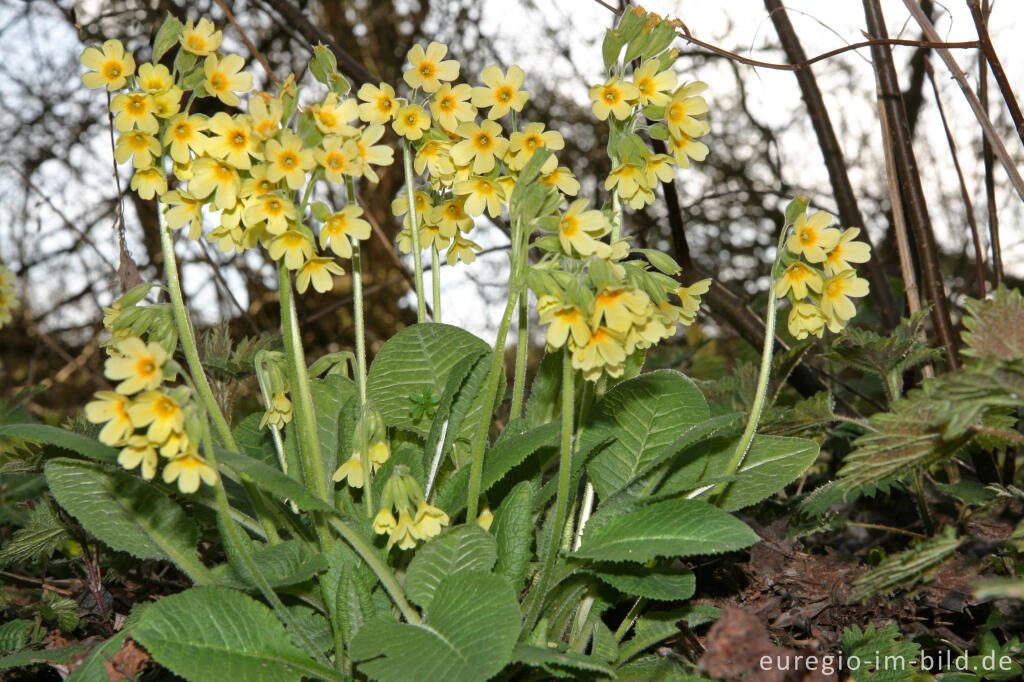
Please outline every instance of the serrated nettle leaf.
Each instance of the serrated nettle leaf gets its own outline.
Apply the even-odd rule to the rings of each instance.
[[[155,37],[153,50],[152,61],[157,64],[163,56],[170,49],[177,43],[184,27],[181,21],[168,12],[167,16],[162,24]]]
[[[31,640],[31,633],[35,626],[34,621],[25,619],[17,619],[0,624],[0,652],[13,652],[21,649],[28,645]]]
[[[496,539],[473,522],[450,528],[418,550],[409,565],[405,582],[406,593],[410,599],[425,609],[429,609],[438,585],[445,577],[468,571],[489,572],[497,560],[497,546]]]
[[[19,438],[29,441],[56,446],[82,455],[101,462],[112,462],[117,460],[118,450],[85,436],[67,430],[45,425],[32,423],[0,424],[0,438]]]
[[[623,593],[653,600],[670,601],[687,599],[695,593],[696,579],[692,571],[687,568],[676,569],[666,566],[642,566],[631,564],[607,564],[593,567],[587,571],[596,576],[603,582]]]
[[[1007,360],[1024,357],[1024,298],[1020,291],[1001,285],[990,299],[980,301],[969,298],[965,303],[967,314],[963,320],[966,331],[961,334],[967,347],[963,350],[964,355],[976,358],[992,356]]]
[[[304,542],[299,540],[288,540],[274,545],[251,542],[249,549],[252,559],[258,570],[272,587],[282,587],[302,582],[328,569],[328,565],[325,556],[314,551]],[[247,571],[242,566],[235,564],[222,564],[211,571],[219,586],[249,588],[256,585],[247,575]]]
[[[576,558],[603,561],[625,561],[643,563],[658,557],[690,556],[721,553],[745,548],[757,542],[759,538],[748,526],[729,514],[702,500],[672,499],[654,503],[612,518],[603,526],[596,528],[587,524],[580,549],[569,556]]]
[[[133,633],[133,638],[145,647],[156,661],[173,672],[193,682],[220,682],[226,679],[245,680],[249,682],[290,682],[305,677],[339,680],[345,678],[341,673],[318,664],[292,643],[288,633],[269,608],[240,592],[216,587],[195,588],[161,599],[145,611]]]
[[[494,518],[490,529],[497,543],[497,559],[494,569],[495,573],[505,578],[510,585],[517,589],[521,588],[526,575],[528,563],[532,556],[531,548],[533,541],[532,490],[529,481],[521,481],[507,494],[494,514]]]
[[[450,682],[472,682],[489,679],[510,662],[519,632],[521,616],[515,593],[501,577],[487,573],[468,571],[443,578],[435,591],[431,607],[419,625],[401,624],[389,618],[380,618],[365,624],[351,643],[350,654],[361,672],[371,678],[385,682],[405,682],[409,680],[446,680]]]
[[[607,393],[594,409],[578,445],[582,451],[595,442],[611,439],[611,443],[593,457],[587,469],[601,499],[606,499],[629,483],[639,471],[691,427],[709,418],[709,410],[699,389],[683,375],[669,370],[659,370],[635,378],[617,385]]]

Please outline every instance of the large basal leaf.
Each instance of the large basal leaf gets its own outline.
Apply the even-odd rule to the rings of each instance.
[[[339,427],[342,408],[347,400],[356,394],[357,388],[351,380],[341,374],[329,374],[323,378],[310,381],[310,388],[316,411],[316,424],[325,476],[328,482],[338,466],[338,462],[348,460],[349,453],[340,453],[341,438],[339,434]],[[333,493],[333,486],[329,487]]]
[[[22,651],[5,656],[0,657],[0,670],[9,669],[43,663],[61,665],[67,665],[72,657],[88,650],[91,644],[77,644],[60,648]]]
[[[605,677],[614,677],[614,672],[610,666],[594,657],[570,652],[562,652],[556,649],[521,643],[514,648],[513,655],[513,662],[540,668],[559,677],[577,677],[581,671],[588,673],[597,673]]]
[[[725,511],[734,511],[756,503],[774,494],[796,479],[813,464],[819,453],[819,443],[810,439],[757,434],[735,476],[715,503]],[[658,493],[684,492],[697,489],[723,478],[727,464],[735,449],[737,440],[730,438],[713,438],[692,449],[682,463],[660,487]],[[700,494],[705,497],[712,495],[713,487]]]
[[[116,461],[118,454],[118,450],[85,436],[67,430],[40,424],[24,423],[0,425],[0,440],[4,437],[14,437],[45,444],[53,445],[69,450],[98,461],[111,462]]]
[[[497,543],[497,560],[494,569],[497,574],[503,576],[515,589],[521,589],[526,573],[528,563],[532,555],[531,548],[533,541],[532,494],[530,481],[522,481],[507,494],[494,514],[491,531]]]
[[[388,340],[377,354],[369,371],[367,385],[368,397],[387,424],[426,435],[431,423],[425,416],[415,420],[411,409],[414,405],[410,395],[423,393],[428,388],[434,396],[441,396],[445,389],[449,373],[467,355],[489,351],[489,346],[482,340],[461,328],[439,323],[420,323],[403,329]],[[477,426],[480,407],[478,403],[466,418],[467,425]]]
[[[249,548],[252,559],[260,573],[273,587],[282,587],[302,582],[327,569],[327,562],[323,554],[315,553],[301,540],[288,540],[275,545],[252,542]],[[256,586],[246,575],[246,570],[226,563],[216,567],[211,571],[218,585],[246,589]]]
[[[623,643],[618,661],[620,666],[649,647],[680,632],[680,623],[692,628],[717,619],[720,614],[719,608],[699,605],[690,605],[670,611],[648,611],[638,618],[634,627],[634,636]]]
[[[600,561],[626,561],[643,563],[660,556],[667,557],[713,554],[741,549],[757,542],[759,537],[745,524],[729,514],[702,500],[670,499],[648,505],[612,518],[599,528],[589,524],[585,529],[581,548],[571,556]]]
[[[436,590],[443,578],[465,571],[489,571],[494,565],[497,558],[497,545],[494,537],[475,524],[471,523],[453,527],[424,545],[416,554],[409,566],[405,582],[405,589],[409,598],[425,609],[429,609]]]
[[[418,625],[400,624],[390,620],[379,619],[366,624],[351,642],[350,653],[361,671],[370,678],[386,682],[407,682],[411,680],[443,680],[447,682],[477,682],[491,678],[510,662],[519,632],[521,617],[518,602],[512,588],[500,577],[490,573],[463,572],[442,579],[434,594],[434,599],[422,622]]]
[[[330,679],[344,679],[339,672],[318,664],[292,643],[287,631],[269,608],[240,592],[216,587],[199,587],[160,599],[144,613],[132,636],[146,648],[156,661],[178,675],[192,682],[235,680],[250,682],[291,682],[306,677]]]
[[[50,489],[59,504],[80,522],[91,533],[115,550],[127,552],[141,559],[169,559],[188,571],[194,580],[200,579],[192,567],[201,566],[196,557],[198,530],[179,505],[152,485],[124,472],[93,463],[63,458],[47,461],[45,472]]]
[[[580,449],[584,450],[593,443],[609,438],[614,440],[594,456],[588,467],[588,472],[600,497],[604,499],[621,489],[650,461],[688,429],[709,418],[709,410],[699,389],[681,373],[661,369],[623,382],[608,392],[597,406],[581,437]]]
[[[649,567],[623,563],[596,566],[589,571],[605,583],[623,593],[653,600],[672,601],[688,599],[694,594],[697,580],[690,569],[677,569],[661,566]]]
[[[436,455],[440,443],[442,462],[451,451],[457,436],[461,433],[465,419],[476,403],[489,375],[491,353],[479,353],[465,356],[453,369],[450,373],[428,436],[424,448],[424,468],[428,469]],[[455,461],[456,467],[464,465],[466,461]],[[458,460],[466,460],[465,456]]]
[[[333,514],[337,511],[331,506],[308,490],[302,483],[277,469],[245,455],[225,450],[217,449],[218,466],[227,468],[234,473],[246,475],[259,487],[281,498],[288,498],[300,508],[307,511],[320,511]]]
[[[232,431],[233,436],[242,454],[271,466],[279,467],[278,458],[269,428],[260,428],[259,424],[262,418],[261,413],[254,413],[246,417],[235,426]]]

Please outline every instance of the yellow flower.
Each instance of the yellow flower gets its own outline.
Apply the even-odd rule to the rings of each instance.
[[[430,106],[431,114],[445,131],[454,131],[460,123],[472,121],[476,115],[476,109],[469,101],[472,95],[472,88],[466,84],[459,84],[453,88],[451,84],[445,83],[433,96]]]
[[[806,213],[800,214],[793,223],[793,233],[787,238],[786,245],[789,251],[802,256],[810,263],[822,263],[826,258],[826,253],[836,247],[839,243],[841,235],[838,229],[826,227],[834,221],[834,217],[823,211],[819,211],[809,218]]]
[[[167,90],[153,96],[155,103],[155,114],[158,118],[162,118],[166,119],[174,116],[180,112],[180,101],[183,93],[180,87],[173,86]]]
[[[245,64],[241,56],[232,53],[221,58],[214,54],[210,54],[204,61],[204,69],[205,79],[203,83],[207,91],[228,106],[237,106],[241,103],[235,92],[247,92],[252,88],[253,78],[251,73],[241,71]]]
[[[639,96],[639,91],[633,83],[623,82],[619,77],[611,77],[604,84],[592,86],[589,91],[589,98],[593,100],[592,111],[599,120],[605,121],[611,113],[617,120],[626,120],[632,112],[632,104]]]
[[[251,122],[248,116],[242,115],[233,117],[224,112],[218,112],[208,121],[207,128],[213,135],[206,141],[205,152],[216,158],[225,160],[239,170],[247,170],[251,168],[251,158],[262,159],[263,155],[251,127]]]
[[[155,167],[140,169],[135,172],[130,183],[130,188],[137,193],[143,199],[150,200],[156,195],[162,195],[167,192],[167,179],[162,169]]]
[[[132,436],[121,450],[118,457],[118,464],[127,470],[133,469],[141,464],[141,476],[147,480],[152,480],[155,476],[159,459],[155,446],[146,436]]]
[[[580,184],[571,171],[566,167],[559,166],[549,173],[543,174],[540,178],[540,182],[549,187],[555,187],[564,194],[568,196],[576,196],[580,188]]]
[[[625,333],[633,323],[640,324],[646,319],[650,299],[644,291],[623,285],[605,285],[599,291],[595,297],[590,319],[591,326],[596,328],[603,319],[606,327],[615,332]]]
[[[476,524],[486,531],[489,531],[494,519],[494,514],[489,508],[485,508],[479,513]]]
[[[272,398],[270,404],[261,419],[260,426],[261,429],[268,425],[281,429],[293,419],[293,405],[287,396],[282,392],[278,392]]]
[[[332,477],[332,481],[340,482],[347,479],[347,485],[354,488],[363,488],[365,480],[361,457],[358,453],[353,453],[351,457],[339,467]],[[375,520],[375,529],[376,531],[377,525]],[[377,530],[378,533],[386,532]]]
[[[417,151],[414,163],[414,169],[419,175],[427,170],[432,178],[443,179],[450,179],[455,172],[455,168],[450,156],[451,143],[438,140],[429,140]]]
[[[145,63],[139,66],[136,82],[137,86],[149,93],[154,95],[169,89],[174,85],[174,81],[168,68],[161,64]]]
[[[397,526],[397,523],[390,507],[379,510],[374,519],[373,526],[374,533],[381,534],[390,533],[394,531]]]
[[[198,25],[193,25],[193,19],[189,18],[179,38],[180,43],[185,50],[199,56],[208,56],[218,49],[222,41],[222,31],[216,30],[214,24],[205,18],[200,19]]]
[[[595,381],[599,378],[602,372],[607,372],[611,377],[622,376],[626,355],[622,337],[616,332],[605,327],[598,327],[591,335],[586,345],[582,346],[573,354],[572,363],[574,368],[582,371],[585,379]]]
[[[489,120],[485,120],[480,124],[469,122],[460,124],[457,129],[457,134],[465,139],[457,143],[452,147],[451,154],[452,160],[456,165],[463,166],[472,163],[472,172],[478,174],[491,172],[495,165],[495,157],[501,158],[505,153],[508,147],[508,140],[502,137],[502,129],[499,123]]]
[[[313,254],[313,245],[308,236],[299,230],[288,230],[273,239],[268,250],[270,257],[280,261],[283,257],[286,268],[293,270],[299,269]]]
[[[501,214],[505,196],[505,192],[501,185],[495,181],[483,176],[473,176],[468,180],[457,182],[453,188],[456,195],[466,197],[464,207],[467,214],[474,217],[482,215],[486,211],[493,219]]]
[[[847,321],[856,315],[856,307],[849,297],[863,297],[869,293],[869,285],[867,281],[856,276],[855,271],[851,269],[841,271],[835,275],[826,279],[823,284],[821,298],[821,308],[827,320],[829,330],[833,332],[841,331],[845,326]]]
[[[191,447],[191,443],[186,432],[182,431],[180,432],[173,432],[158,448],[160,455],[168,458],[172,458],[180,454],[188,451]]]
[[[665,121],[672,137],[687,136],[694,139],[708,133],[707,123],[699,119],[708,112],[708,106],[704,98],[696,95],[707,88],[706,83],[695,81],[681,86],[675,91],[665,110]]]
[[[822,289],[822,280],[820,275],[817,271],[801,262],[796,262],[785,269],[776,286],[776,297],[783,298],[791,288],[797,301],[807,296],[808,288],[819,294]]]
[[[164,467],[162,477],[164,481],[169,484],[177,480],[179,490],[183,493],[193,493],[197,491],[201,481],[213,486],[217,480],[217,473],[206,461],[195,452],[188,452],[174,458]]]
[[[312,118],[318,130],[325,135],[334,134],[349,136],[357,134],[358,130],[349,124],[359,116],[359,107],[357,102],[350,98],[345,98],[338,102],[338,93],[330,92],[322,103],[315,103],[309,108]]]
[[[420,499],[417,502],[417,508],[412,531],[415,536],[420,539],[426,540],[439,534],[444,526],[449,525],[449,517],[444,511]]]
[[[362,162],[359,156],[357,145],[353,140],[341,138],[340,136],[331,135],[324,138],[322,146],[314,151],[315,160],[324,168],[324,177],[328,182],[339,183],[345,183],[345,177],[359,177],[362,173]]]
[[[122,442],[132,434],[134,429],[128,414],[128,409],[131,404],[130,399],[118,393],[111,391],[100,391],[95,393],[96,400],[91,401],[85,405],[85,414],[88,421],[95,424],[106,423],[99,433],[99,440],[105,444],[113,446]]]
[[[319,238],[321,249],[329,246],[336,255],[343,258],[352,258],[352,250],[351,239],[365,240],[370,237],[372,229],[370,223],[360,218],[363,213],[363,209],[357,205],[351,204],[331,216],[321,228]]]
[[[424,223],[427,219],[432,209],[428,192],[421,190],[416,190],[413,194],[413,198],[418,225]],[[397,217],[406,216],[403,220],[403,227],[408,228],[411,226],[411,216],[409,213],[409,204],[407,191],[402,191],[392,202],[392,214]]]
[[[827,275],[834,275],[844,270],[852,269],[851,263],[864,263],[870,260],[870,246],[866,243],[855,240],[860,232],[859,228],[851,227],[842,232],[838,243],[827,253],[823,266]]]
[[[448,50],[447,46],[433,40],[425,50],[421,45],[416,44],[409,51],[407,57],[411,67],[403,73],[403,78],[408,85],[413,88],[422,88],[425,92],[430,93],[437,91],[441,86],[441,81],[452,81],[458,78],[460,65],[456,60],[443,60]]]
[[[283,113],[283,106],[280,100],[264,92],[258,92],[248,101],[248,112],[250,116],[254,135],[260,140],[264,140],[274,135],[278,130]]]
[[[0,328],[7,324],[12,320],[12,316],[11,312],[18,304],[17,298],[13,290],[0,289]]]
[[[390,449],[386,441],[376,441],[368,445],[368,455],[375,473],[390,458]]]
[[[118,139],[114,155],[117,163],[124,163],[131,159],[133,164],[136,168],[146,168],[151,166],[155,157],[160,156],[161,146],[155,136],[136,130],[121,135]]]
[[[165,214],[168,225],[171,229],[180,229],[189,226],[188,239],[193,240],[198,239],[201,234],[203,220],[202,201],[194,198],[184,190],[172,190],[163,195],[162,202],[165,207]]]
[[[109,91],[117,90],[125,86],[129,77],[133,75],[135,68],[135,61],[131,54],[125,52],[123,44],[118,40],[108,40],[102,44],[102,48],[92,47],[85,49],[80,58],[80,62],[90,71],[82,75],[82,81],[87,88],[94,89],[104,87]]]
[[[134,427],[140,429],[149,426],[146,435],[149,440],[156,444],[162,443],[173,433],[179,433],[183,431],[184,425],[184,412],[178,403],[172,398],[159,390],[150,390],[140,394],[128,408],[128,412]]]
[[[333,288],[333,275],[345,275],[345,270],[331,259],[326,257],[313,257],[306,261],[300,269],[296,276],[296,288],[299,294],[304,293],[311,283],[317,293],[325,293]]]
[[[647,161],[645,172],[647,186],[653,188],[659,181],[665,183],[669,182],[675,178],[674,158],[666,154],[653,154]]]
[[[446,259],[449,266],[453,266],[460,260],[465,263],[469,264],[475,261],[477,252],[483,248],[478,244],[456,233],[447,253]]]
[[[670,135],[669,145],[676,163],[681,168],[689,168],[691,158],[696,161],[701,162],[705,160],[709,152],[707,145],[681,132],[677,135]],[[707,133],[711,129],[704,121],[698,121],[701,125],[702,135]]]
[[[159,124],[154,114],[156,106],[153,96],[145,92],[121,93],[113,97],[110,106],[111,113],[115,114],[114,127],[120,132],[126,132],[130,130],[137,129],[150,134],[156,134],[159,128]]]
[[[563,346],[571,336],[570,349],[575,350],[586,345],[590,338],[590,327],[584,313],[576,305],[564,303],[552,296],[545,294],[543,302],[538,301],[538,309],[544,308],[539,317],[540,324],[549,324],[546,336],[546,345],[549,350],[554,350]]]
[[[239,192],[239,196],[250,202],[255,199],[278,189],[277,183],[271,182],[267,177],[268,164],[262,163],[253,166],[249,171],[249,177],[242,181]]]
[[[804,302],[796,302],[790,311],[788,319],[788,330],[798,340],[803,340],[810,334],[822,338],[826,320],[825,316],[819,308],[812,303]]]
[[[584,257],[596,254],[600,257],[607,257],[611,252],[610,246],[597,240],[610,231],[610,226],[602,211],[595,209],[587,210],[589,199],[582,198],[573,201],[558,222],[558,237],[561,245],[566,254],[572,255],[574,250]]]
[[[204,154],[207,139],[203,132],[208,127],[205,119],[198,115],[179,114],[170,120],[163,136],[163,143],[169,147],[171,158],[178,163],[187,163],[190,159],[190,151],[198,156]]]
[[[376,145],[385,132],[383,125],[377,124],[371,124],[364,129],[358,137],[354,138],[357,146],[359,157],[363,164],[363,177],[374,183],[379,182],[379,177],[373,169],[371,165],[391,165],[393,161],[393,149],[385,145]]]
[[[146,343],[137,337],[129,337],[113,346],[115,353],[105,363],[105,376],[111,380],[120,381],[115,390],[122,395],[132,395],[144,390],[153,390],[159,387],[164,378],[163,367],[167,359],[167,351],[157,343]]]
[[[427,249],[432,245],[439,252],[449,247],[451,240],[454,235],[454,231],[450,233],[445,233],[439,225],[424,224],[419,227],[418,234],[421,249]],[[408,244],[411,252],[411,229],[410,231]],[[404,254],[409,252],[402,249],[402,244],[400,244],[400,249]],[[404,239],[401,243],[406,244]]]
[[[664,106],[670,101],[671,97],[668,93],[675,88],[677,80],[675,73],[670,69],[659,72],[661,65],[659,59],[650,59],[633,73],[633,82],[639,94],[637,98],[640,106]]]
[[[481,79],[486,86],[473,87],[472,104],[479,108],[490,107],[487,118],[492,120],[502,117],[511,110],[518,112],[522,111],[531,94],[527,91],[520,90],[525,80],[525,74],[522,68],[512,64],[504,74],[498,65],[490,65],[481,72]]]
[[[280,140],[272,139],[265,143],[265,154],[268,165],[267,172],[267,178],[272,182],[278,182],[283,178],[290,189],[297,190],[305,184],[307,171],[311,170],[316,164],[313,152],[303,148],[302,140],[291,131],[285,130],[281,136]]]
[[[675,294],[680,298],[680,313],[677,320],[686,326],[692,324],[699,309],[701,295],[708,292],[712,280],[708,278],[696,282],[688,287],[680,287],[675,290]]]
[[[388,551],[396,542],[400,549],[409,549],[414,548],[417,542],[417,538],[413,521],[408,511],[402,508],[399,513],[398,519],[395,527],[391,532],[387,547]]]
[[[635,196],[642,190],[650,190],[647,174],[643,167],[635,163],[624,161],[614,168],[605,181],[605,189],[610,191],[614,188],[621,198],[628,201]]]
[[[410,140],[419,140],[425,131],[430,128],[430,117],[422,107],[416,104],[410,104],[403,107],[398,111],[392,124],[395,133]]]
[[[441,205],[430,207],[426,222],[440,226],[443,232],[450,235],[454,234],[456,229],[464,233],[470,232],[474,226],[474,220],[465,211],[464,201],[456,198],[444,201]]]
[[[247,206],[244,211],[243,218],[246,226],[253,226],[266,221],[266,230],[273,235],[279,235],[288,229],[288,223],[297,221],[297,211],[293,203],[285,197],[276,192],[262,195]]]
[[[509,141],[509,151],[515,153],[512,165],[513,170],[521,170],[537,150],[543,148],[555,151],[564,149],[564,139],[558,131],[545,131],[544,123],[534,122],[526,125],[522,132],[512,132]],[[548,162],[554,162],[557,168],[557,163],[552,156]]]
[[[360,86],[357,97],[365,103],[359,105],[359,115],[362,120],[368,123],[382,125],[387,123],[394,114],[396,109],[395,92],[392,86],[386,83],[380,83],[379,87],[368,83]]]
[[[208,200],[212,197],[215,208],[225,210],[235,208],[238,200],[240,185],[239,175],[235,167],[227,162],[209,157],[202,157],[193,162],[193,176],[188,185],[188,189],[191,195]]]

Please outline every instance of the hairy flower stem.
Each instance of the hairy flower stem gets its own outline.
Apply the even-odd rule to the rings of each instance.
[[[528,294],[525,290],[519,295],[518,310],[518,318],[517,341],[512,404],[510,414],[511,419],[522,417],[525,389],[525,380],[528,361]]]
[[[361,271],[361,253],[359,240],[349,236],[352,248],[352,265],[354,332],[356,349],[356,377],[359,399],[359,412],[361,420],[365,418],[367,401],[366,390],[367,373],[366,364],[364,302]],[[361,429],[363,436],[359,437],[357,444],[365,479],[363,501],[364,511],[368,518],[372,518],[374,514],[372,495],[372,472],[365,429]],[[353,178],[349,175],[346,179],[347,200],[351,204],[356,204]]]
[[[436,246],[431,246],[431,268],[432,290],[432,310],[434,322],[441,322],[441,298],[440,275],[440,265],[439,254]]]
[[[414,270],[417,301],[417,322],[426,322],[426,305],[424,293],[422,256],[420,252],[418,218],[415,203],[414,179],[411,154],[408,140],[403,137],[403,163],[406,185],[410,225],[412,251],[414,258]]]

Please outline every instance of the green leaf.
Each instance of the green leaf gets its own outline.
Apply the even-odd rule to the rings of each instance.
[[[259,427],[262,415],[257,412],[246,417],[235,426],[232,431],[233,436],[242,454],[271,466],[278,467],[278,458],[271,434],[269,429]]]
[[[654,654],[638,658],[616,669],[616,679],[625,682],[648,682],[653,679],[662,682],[705,682],[706,678],[693,674],[692,668],[686,666],[674,657],[664,656]]]
[[[917,679],[917,672],[914,664],[919,660],[920,645],[910,639],[902,639],[896,625],[891,623],[877,630],[874,624],[869,624],[863,631],[855,625],[844,629],[841,639],[842,649],[847,661],[854,657],[862,663],[855,669],[851,668],[851,679],[860,682],[870,680],[890,682],[909,681]]]
[[[494,565],[497,558],[497,547],[495,538],[474,523],[469,523],[450,528],[418,550],[409,565],[404,587],[409,598],[425,609],[429,609],[437,588],[444,577],[467,571],[488,572]]]
[[[535,646],[530,644],[520,643],[515,648],[512,655],[513,662],[541,668],[563,677],[566,671],[584,671],[614,677],[614,672],[610,666],[594,657],[570,652],[562,652],[552,648]]]
[[[930,581],[936,569],[954,554],[961,541],[953,527],[945,527],[941,534],[915,542],[908,550],[888,557],[877,566],[853,581],[854,592],[852,598],[856,600],[865,600],[881,592],[888,593],[900,586],[908,586],[921,580]]]
[[[16,437],[35,442],[53,445],[72,451],[95,460],[106,462],[115,462],[118,456],[118,450],[87,437],[72,432],[67,430],[39,424],[25,423],[23,424],[8,424],[0,426],[0,437]]]
[[[215,587],[197,587],[161,599],[144,612],[132,636],[146,648],[156,661],[173,672],[193,682],[221,682],[227,678],[249,682],[291,682],[304,676],[336,680],[345,679],[339,672],[316,663],[292,643],[288,633],[267,606],[237,591]]]
[[[604,525],[596,528],[589,523],[585,529],[581,548],[570,556],[601,561],[627,561],[643,563],[659,556],[669,557],[714,554],[741,549],[757,542],[759,538],[747,525],[711,504],[700,500],[672,499],[654,503],[612,518]]]
[[[609,564],[598,566],[588,571],[610,586],[623,593],[653,600],[671,601],[688,599],[695,593],[696,580],[692,571],[685,568],[681,570],[663,566],[655,567],[638,566],[631,564]]]
[[[618,661],[620,666],[649,647],[679,633],[681,624],[692,628],[718,617],[718,610],[712,607],[688,606],[670,611],[646,612],[638,618],[634,628],[634,636],[622,644]]]
[[[269,466],[258,460],[236,453],[218,448],[217,453],[218,467],[226,467],[240,475],[248,475],[256,485],[282,498],[288,498],[300,508],[307,511],[318,511],[335,514],[336,510],[330,505],[310,492],[303,484],[276,468]]]
[[[5,652],[17,651],[28,645],[31,640],[31,633],[35,626],[34,621],[25,619],[17,619],[0,624],[0,652],[7,653]]]
[[[817,458],[819,446],[815,440],[757,434],[738,471],[715,503],[725,511],[733,511],[749,506],[774,494],[799,477]],[[729,459],[735,449],[738,439],[720,437],[708,440],[691,449],[684,461],[659,488],[658,493],[686,492],[722,480]],[[713,493],[710,487],[697,498],[707,498]]]
[[[415,419],[411,413],[412,401],[409,396],[429,389],[438,396],[444,391],[449,375],[456,364],[469,354],[489,351],[489,346],[482,340],[460,328],[440,323],[419,323],[403,329],[388,340],[377,354],[369,371],[367,386],[368,397],[388,425],[414,431],[425,436],[429,424],[422,419]],[[474,430],[479,422],[481,404],[476,404],[473,411],[467,416],[467,426]]]
[[[121,629],[118,633],[95,646],[89,653],[88,657],[68,676],[67,682],[110,682],[105,666],[106,662],[120,650],[128,636],[131,635],[138,620],[151,604],[144,602],[139,602],[132,610]]]
[[[531,557],[531,546],[533,542],[532,493],[529,481],[521,481],[507,494],[494,514],[491,531],[497,541],[497,561],[494,568],[495,573],[502,576],[516,589],[521,589],[526,575],[528,563]]]
[[[288,540],[275,545],[251,543],[250,552],[257,569],[273,587],[282,587],[302,582],[327,569],[328,565],[324,555],[312,552],[306,543],[299,540]],[[211,571],[218,585],[246,589],[255,587],[255,583],[247,578],[245,568],[226,563],[218,566]]]
[[[531,427],[537,427],[555,420],[559,412],[559,406],[561,378],[561,352],[545,353],[542,359],[536,375],[530,385],[530,392],[525,407],[525,421]]]
[[[84,643],[61,648],[23,651],[6,656],[0,658],[0,670],[27,666],[39,663],[65,665],[77,654],[87,650],[93,645],[90,643]]]
[[[158,63],[162,56],[177,43],[180,35],[184,27],[181,21],[168,12],[167,16],[157,33],[154,42],[152,61]]]
[[[611,30],[607,30],[602,43],[602,56],[604,64],[606,70],[610,70],[616,65],[624,43],[619,37],[618,32]]]
[[[23,527],[15,531],[11,537],[0,550],[0,567],[19,562],[48,558],[69,537],[66,530],[57,515],[55,508],[47,497],[39,499]]]
[[[457,363],[450,373],[427,438],[424,447],[424,468],[428,468],[436,455],[438,444],[441,443],[441,462],[450,451],[456,437],[460,431],[464,420],[487,380],[490,368],[490,353],[476,352],[465,357]],[[440,442],[443,431],[445,440]],[[464,462],[456,462],[457,467]]]
[[[600,497],[604,499],[619,491],[646,465],[689,428],[708,419],[709,410],[699,389],[683,375],[669,370],[659,370],[623,382],[608,392],[597,406],[580,439],[581,451],[599,441],[611,438],[612,442],[595,455],[588,466],[588,472]]]
[[[320,579],[325,604],[332,620],[341,628],[344,642],[350,641],[366,621],[376,614],[371,594],[377,583],[377,578],[358,555],[344,542],[335,542],[327,555],[329,570]]]
[[[992,298],[981,301],[969,299],[964,303],[967,313],[963,320],[966,331],[962,335],[966,347],[962,351],[964,355],[975,358],[982,358],[992,356],[1007,360],[1024,357],[1024,298],[1020,291],[1008,289],[1002,284]]]
[[[316,379],[310,382],[310,388],[316,412],[316,423],[325,477],[330,481],[340,462],[348,459],[348,453],[340,453],[341,440],[339,430],[342,409],[346,401],[356,395],[358,389],[351,380],[341,374],[330,374],[321,379]],[[328,488],[333,494],[333,485]]]
[[[115,550],[127,552],[140,559],[168,559],[175,562],[195,581],[209,581],[208,572],[195,555],[199,531],[177,503],[153,486],[125,472],[108,468],[98,464],[62,458],[48,461],[45,468],[46,479],[57,502],[80,522],[90,533]]]

